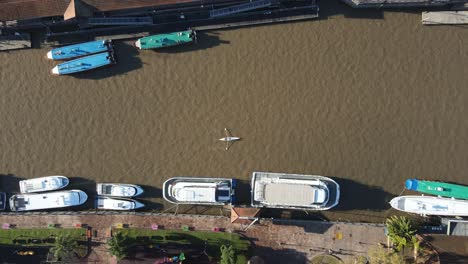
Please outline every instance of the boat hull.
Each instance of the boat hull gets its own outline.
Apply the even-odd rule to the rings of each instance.
[[[14,195],[10,198],[9,202],[11,211],[23,211],[44,210],[62,208],[77,206],[81,205],[86,202],[88,197],[86,193],[80,190],[69,190],[63,191],[29,194],[20,194]]]
[[[19,182],[20,190],[21,193],[31,193],[51,191],[58,190],[66,187],[69,183],[69,179],[64,176],[46,176],[48,177],[32,178],[34,179],[23,180]]]
[[[339,203],[340,193],[340,186],[332,179],[324,176],[262,172],[253,172],[251,182],[251,204],[253,207],[274,208],[287,209],[310,210],[314,211],[323,210],[328,210],[334,207]]]
[[[138,39],[135,43],[135,46],[139,49],[158,49],[176,46],[190,44],[196,41],[196,32],[192,30],[188,30],[186,31],[174,32],[170,33],[154,35],[149,36]]]
[[[213,178],[191,177],[175,177],[164,182],[163,187],[163,198],[170,203],[179,204],[210,205],[226,205],[234,203],[235,199],[235,192],[236,180],[225,178]]]
[[[66,46],[53,49],[47,53],[47,58],[53,60],[65,60],[77,58],[86,56],[98,53],[112,50],[112,44],[111,40],[99,40],[83,43]]]
[[[95,69],[111,65],[116,63],[116,61],[113,52],[104,52],[84,57],[61,63],[61,64],[55,66],[52,70],[52,74],[57,75],[66,75],[73,74],[81,72],[89,71]]]
[[[144,207],[144,204],[140,203],[140,202],[133,199],[123,198],[114,198],[102,196],[96,198],[96,209],[107,210],[111,210],[126,211],[139,209]]]
[[[96,185],[96,190],[98,195],[106,196],[111,197],[129,197],[127,198],[139,196],[144,193],[144,192],[143,188],[137,185],[132,184],[110,183],[100,183]],[[118,191],[117,189],[115,192],[113,188],[120,189],[120,188],[127,189],[127,191]]]
[[[468,199],[468,186],[447,183],[434,181],[428,181],[413,179],[408,179],[405,183],[405,187],[409,190],[411,190],[423,193],[428,194],[439,196],[448,197],[459,199]]]
[[[0,210],[5,210],[7,201],[6,198],[6,193],[4,192],[0,192]]]
[[[433,196],[401,196],[393,198],[390,202],[390,204],[394,209],[405,212],[426,215],[451,216],[468,216],[468,201],[462,200],[458,200],[450,198],[437,197]]]

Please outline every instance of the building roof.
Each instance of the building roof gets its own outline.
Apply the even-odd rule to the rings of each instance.
[[[45,17],[60,16],[64,16],[66,12],[66,17],[71,18],[75,17],[74,13],[78,16],[84,13],[89,14],[90,11],[104,12],[117,10],[132,9],[184,3],[193,2],[197,2],[200,0],[128,0],[124,1],[120,0],[0,0],[0,21],[21,20]]]
[[[238,207],[235,207],[231,208],[231,223],[244,224],[249,224],[257,217],[260,212],[260,208],[248,208]]]

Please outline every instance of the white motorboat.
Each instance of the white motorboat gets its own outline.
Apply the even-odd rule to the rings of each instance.
[[[251,189],[252,195],[252,207],[259,207],[291,209],[314,210],[327,210],[332,208],[338,204],[340,193],[340,187],[335,181],[327,177],[314,175],[307,175],[261,172],[254,172],[252,176]]]
[[[390,201],[390,205],[395,209],[406,212],[424,215],[453,216],[468,216],[468,200],[459,200],[451,198],[447,198],[434,196],[399,196],[394,198]]]
[[[51,191],[61,189],[65,187],[69,184],[69,179],[64,176],[46,176],[48,177],[32,178],[34,179],[23,180],[19,182],[20,188],[20,193],[29,193],[40,192]]]
[[[114,198],[102,196],[98,196],[96,200],[96,207],[97,209],[118,210],[133,210],[138,209],[144,207],[144,204],[143,204],[138,201],[132,199],[124,198]]]
[[[86,193],[80,190],[68,190],[64,191],[60,191],[35,194],[20,194],[14,195],[9,199],[10,209],[13,211],[22,211],[39,210],[60,208],[76,206],[80,205],[86,202],[88,197]]]
[[[163,189],[163,198],[169,202],[177,204],[188,204],[211,205],[224,205],[233,203],[234,197],[234,191],[236,183],[234,179],[218,178],[181,177],[175,177],[164,182]]]
[[[118,197],[134,197],[140,195],[144,192],[142,188],[140,186],[132,184],[116,183],[98,183],[96,187],[97,193],[99,195]]]

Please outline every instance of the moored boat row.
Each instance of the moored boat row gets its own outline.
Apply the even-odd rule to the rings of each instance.
[[[258,172],[252,174],[251,188],[252,206],[257,207],[290,209],[307,210],[328,210],[334,207],[338,204],[340,195],[340,188],[338,184],[330,178],[322,176],[278,173]],[[171,203],[180,204],[202,204],[217,205],[232,204],[235,199],[235,180],[231,179],[215,178],[177,177],[166,181],[163,186],[163,198]]]
[[[395,209],[406,212],[424,215],[453,216],[468,216],[468,186],[434,181],[428,181],[413,179],[408,179],[405,183],[406,189],[419,192],[424,194],[437,195],[435,196],[419,196],[415,195],[399,196],[394,198],[390,201],[390,205]]]
[[[48,59],[55,60],[70,60],[57,65],[51,70],[52,74],[59,75],[67,75],[91,70],[115,64],[117,63],[114,53],[113,45],[111,40],[97,40],[88,42],[70,45],[57,48],[50,50],[46,55]],[[196,31],[189,29],[188,30],[147,36],[139,39],[135,42],[135,46],[139,49],[157,49],[189,44],[196,41]]]

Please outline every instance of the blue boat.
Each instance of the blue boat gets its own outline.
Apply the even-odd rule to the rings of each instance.
[[[57,65],[52,69],[52,73],[58,75],[63,75],[76,73],[86,71],[105,66],[115,64],[116,62],[112,52],[104,52],[80,58],[62,63]]]
[[[112,44],[111,40],[99,40],[83,43],[66,46],[57,48],[52,50],[47,53],[47,58],[54,60],[65,60],[80,57],[112,50]]]

